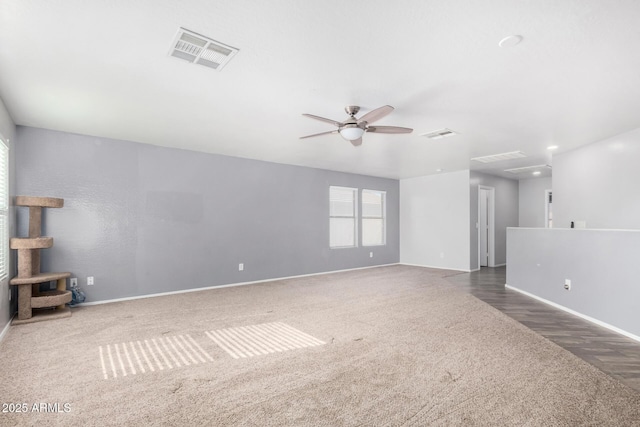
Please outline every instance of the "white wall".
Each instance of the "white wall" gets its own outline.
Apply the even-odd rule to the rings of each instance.
[[[10,173],[9,177],[10,187],[10,196],[15,195],[15,156],[12,148],[16,130],[15,125],[8,112],[2,100],[0,98],[0,133],[2,137],[9,145],[9,165]],[[8,280],[0,286],[0,334],[4,330],[10,320],[12,310],[10,305],[12,302],[15,307],[15,297],[10,304],[9,297],[9,292],[12,291],[14,296],[17,294],[8,286]],[[15,236],[15,208],[10,206],[9,217],[10,236]],[[9,278],[15,275],[14,251],[10,250],[9,259]],[[13,197],[9,197],[11,206],[12,202]]]
[[[478,188],[481,185],[495,188],[495,216],[494,223],[495,233],[494,237],[495,241],[495,265],[502,265],[506,263],[506,241],[507,227],[514,227],[518,225],[518,214],[519,208],[518,203],[518,181],[487,174],[472,171],[470,174],[469,187],[470,185],[470,221],[468,225],[469,229],[470,249],[470,266],[471,270],[475,270],[479,268],[478,261],[478,229],[476,225],[478,222]]]
[[[519,227],[540,228],[545,228],[545,190],[552,190],[552,177],[538,178],[524,179],[519,181]]]
[[[507,281],[509,285],[593,319],[639,337],[640,288],[637,283],[640,270],[637,255],[640,248],[640,172],[640,128],[623,134],[553,156],[553,203],[554,229],[513,228],[508,230],[508,260]],[[586,221],[587,230],[569,230],[571,221]],[[572,291],[566,291],[563,287],[565,278],[572,281]]]
[[[470,219],[469,170],[400,180],[400,263],[469,271],[469,223]]]
[[[586,227],[593,229],[640,229],[640,128],[632,131],[561,154],[554,155],[553,164],[553,194],[554,228],[569,228],[571,221],[586,221]]]

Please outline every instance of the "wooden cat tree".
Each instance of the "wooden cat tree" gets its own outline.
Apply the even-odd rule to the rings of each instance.
[[[18,318],[13,320],[13,324],[28,323],[51,319],[71,316],[71,310],[64,305],[72,300],[72,292],[66,290],[66,278],[70,277],[70,272],[56,273],[40,273],[40,249],[45,249],[53,246],[53,237],[41,237],[42,223],[42,208],[59,208],[63,206],[64,200],[59,198],[20,196],[17,195],[15,205],[29,207],[29,238],[10,238],[10,248],[18,250],[18,275],[11,280],[9,284],[18,286]],[[40,284],[57,281],[57,290],[40,291]]]

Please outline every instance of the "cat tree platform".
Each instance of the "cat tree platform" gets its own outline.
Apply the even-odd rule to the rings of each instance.
[[[40,273],[31,277],[15,277],[9,283],[18,287],[18,318],[13,320],[12,324],[30,323],[57,318],[71,317],[71,310],[64,305],[72,300],[72,296],[71,292],[66,290],[66,279],[72,275],[68,272],[62,273]],[[55,280],[57,283],[56,290],[46,291],[39,291],[39,287],[41,283],[47,283]]]
[[[40,250],[53,247],[53,237],[41,237],[42,208],[59,208],[63,206],[63,199],[44,197],[16,196],[16,205],[29,207],[29,238],[10,238],[10,248],[18,251],[18,275],[10,280],[10,284],[18,287],[18,318],[13,320],[13,324],[29,323],[58,318],[71,317],[71,310],[64,305],[72,300],[72,292],[66,290],[66,279],[70,277],[70,272],[54,273],[40,273]],[[40,284],[52,282],[57,281],[55,290],[40,291]]]

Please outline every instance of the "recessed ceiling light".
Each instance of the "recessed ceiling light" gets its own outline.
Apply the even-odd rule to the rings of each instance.
[[[520,43],[523,39],[523,37],[519,35],[512,35],[504,38],[499,42],[499,46],[502,48],[509,48],[515,46]]]
[[[444,171],[444,169],[439,168],[435,170],[437,171],[435,172],[439,172],[439,173]]]
[[[555,145],[551,145],[553,146],[548,146],[547,149],[548,150],[552,151],[558,149],[559,147]]]
[[[532,174],[535,176],[537,176],[541,174],[541,172],[539,171],[534,171]]]

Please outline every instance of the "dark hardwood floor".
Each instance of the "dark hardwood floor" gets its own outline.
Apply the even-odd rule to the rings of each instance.
[[[536,332],[611,376],[619,380],[634,389],[640,392],[640,343],[631,339],[514,291],[505,288],[506,276],[506,267],[489,268],[484,266],[480,271],[452,275],[446,278],[452,283],[460,286],[479,299],[487,303]]]

